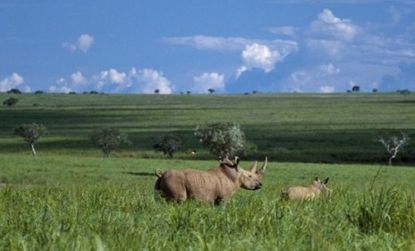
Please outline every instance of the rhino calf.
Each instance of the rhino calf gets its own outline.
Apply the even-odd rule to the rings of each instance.
[[[155,191],[163,197],[170,201],[183,202],[191,198],[217,205],[227,200],[240,188],[251,190],[256,190],[261,188],[262,184],[262,178],[266,168],[267,162],[267,157],[261,168],[257,170],[257,162],[255,162],[249,171],[241,168],[239,164],[240,159],[236,157],[234,163],[226,158],[220,162],[218,167],[207,170],[185,169],[180,170],[176,169],[169,170],[164,172],[158,171],[155,174],[158,178],[155,185]]]
[[[323,181],[321,181],[317,176],[314,181],[307,187],[301,186],[296,186],[290,187],[286,190],[281,193],[282,198],[293,199],[300,199],[298,200],[313,199],[319,197],[322,192],[324,192],[329,191],[329,190],[326,185],[328,183],[329,177],[328,177]]]

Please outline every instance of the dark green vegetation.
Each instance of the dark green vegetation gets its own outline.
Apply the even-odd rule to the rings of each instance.
[[[209,122],[238,122],[251,145],[246,157],[252,159],[267,156],[276,161],[327,162],[350,162],[385,163],[388,157],[382,145],[374,140],[380,136],[386,137],[404,132],[413,139],[405,152],[399,156],[395,163],[415,162],[415,95],[385,94],[336,94],[328,95],[306,94],[266,95],[203,96],[193,95],[168,96],[164,95],[96,95],[20,94],[18,104],[14,107],[0,107],[0,153],[24,152],[26,146],[13,135],[13,130],[18,124],[35,122],[45,124],[49,129],[49,136],[40,140],[38,147],[39,153],[68,154],[99,156],[99,152],[89,140],[88,136],[92,130],[101,127],[115,127],[126,133],[133,144],[115,152],[113,156],[150,157],[160,158],[163,154],[154,152],[153,147],[159,136],[167,134],[179,136],[182,140],[182,151],[175,154],[176,158],[190,158],[209,159],[213,158],[197,140],[193,133],[196,125]],[[198,154],[193,156],[185,153],[187,149],[196,149]],[[0,94],[0,101],[7,99],[10,95]]]
[[[140,250],[144,249],[157,250],[183,250],[187,248],[194,250],[389,250],[413,250],[415,246],[415,182],[415,169],[407,167],[383,168],[373,190],[369,189],[378,166],[358,165],[269,163],[262,190],[253,191],[240,190],[227,204],[215,207],[192,201],[180,205],[154,200],[153,189],[155,178],[152,171],[157,168],[161,169],[186,167],[205,168],[217,166],[217,161],[206,161],[110,159],[70,156],[40,156],[36,158],[14,154],[0,154],[1,178],[10,185],[0,189],[0,250],[7,250]],[[314,201],[292,202],[280,199],[279,194],[282,189],[293,184],[308,185],[315,176],[330,177],[329,185],[333,192],[330,197]],[[243,160],[242,167],[248,168],[251,163]]]

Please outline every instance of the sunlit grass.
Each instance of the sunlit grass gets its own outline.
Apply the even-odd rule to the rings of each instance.
[[[169,203],[154,199],[153,189],[155,178],[153,171],[158,168],[162,169],[192,167],[204,169],[218,165],[213,161],[154,160],[122,158],[109,159],[73,156],[39,156],[1,155],[0,179],[7,185],[0,190],[0,250],[87,250],[91,249],[130,250],[144,249],[155,250],[177,249],[210,250],[339,250],[412,250],[415,233],[414,226],[415,216],[414,191],[415,169],[403,167],[383,168],[371,191],[371,179],[380,166],[362,165],[335,165],[292,163],[269,163],[262,190],[254,191],[241,190],[228,202],[216,208],[193,200],[183,204]],[[330,177],[329,185],[333,190],[332,195],[315,201],[295,202],[283,200],[279,195],[283,188],[290,185],[307,185],[315,176]],[[241,165],[247,168],[251,162],[242,160]]]

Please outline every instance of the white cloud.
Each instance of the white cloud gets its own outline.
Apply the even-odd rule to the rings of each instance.
[[[55,84],[49,87],[49,92],[56,93],[68,93],[72,91],[72,90],[68,85],[67,81],[63,78],[59,78],[55,83]]]
[[[78,49],[84,52],[84,53],[87,52],[94,42],[94,37],[88,34],[82,34],[78,39]]]
[[[320,90],[321,93],[333,93],[335,91],[335,87],[331,85],[323,85],[325,86],[320,86],[319,90]]]
[[[110,81],[108,82],[118,84],[122,84],[126,81],[127,77],[127,74],[123,72],[119,72],[115,69],[111,68],[111,69],[103,71],[101,71],[100,75],[100,79]]]
[[[68,42],[64,42],[62,45],[62,47],[71,51],[74,52],[78,50],[83,52],[85,53],[89,50],[93,43],[94,43],[95,39],[92,35],[86,34],[81,34],[75,43]]]
[[[330,9],[324,9],[318,16],[317,20],[313,21],[310,28],[310,34],[317,35],[325,37],[337,39],[343,41],[351,41],[355,37],[359,30],[359,27],[353,24],[352,24],[351,20],[347,19],[342,19],[335,16]]]
[[[292,26],[281,26],[277,27],[270,27],[265,29],[272,33],[278,35],[283,35],[293,37],[296,35],[299,29],[299,28]]]
[[[207,93],[209,89],[213,89],[217,91],[220,90],[220,91],[224,90],[225,85],[224,76],[225,75],[214,72],[210,72],[212,73],[204,73],[198,76],[193,77],[194,87],[193,86],[193,91],[199,93]]]
[[[212,36],[196,35],[197,36],[179,37],[175,37],[165,38],[161,41],[171,44],[176,45],[181,45],[190,46],[202,50],[229,51],[240,51],[244,50],[247,46],[255,43],[264,45],[268,46],[272,48],[279,48],[282,50],[291,52],[297,49],[297,42],[290,40],[282,40],[278,39],[274,40],[269,40],[251,39],[239,37],[216,37]]]
[[[243,66],[240,67],[237,72],[237,77],[243,72],[250,69],[254,68],[258,68],[262,69],[266,72],[273,70],[275,64],[283,59],[285,57],[277,50],[273,50],[269,47],[265,45],[254,43],[255,44],[247,45],[241,54],[243,62]]]
[[[236,37],[218,37],[199,35],[183,37],[175,37],[165,38],[161,41],[163,41],[170,44],[191,46],[203,50],[210,50],[229,51],[242,50],[247,44],[252,43],[252,40],[244,38]]]
[[[70,82],[66,81],[64,78],[58,79],[54,85],[50,86],[49,91],[54,92],[62,92],[66,93],[71,91],[75,91],[79,92],[92,90],[113,93],[153,93],[157,88],[161,94],[169,94],[173,92],[173,87],[168,79],[164,75],[163,73],[153,69],[144,69],[138,70],[133,67],[129,72],[125,72],[112,68],[107,70],[103,70],[87,78],[80,72],[76,72],[70,75]]]
[[[319,67],[318,67],[321,72],[323,76],[330,75],[334,75],[340,73],[340,69],[336,67],[331,63],[327,64],[320,65]]]
[[[73,83],[77,85],[80,84],[85,84],[87,81],[81,72],[78,71],[78,72],[71,74],[71,78],[72,82]]]
[[[0,81],[0,92],[5,92],[11,89],[16,88],[17,88],[24,92],[30,92],[31,90],[30,86],[24,85],[24,78],[17,73],[12,73],[11,75],[1,80]]]
[[[138,71],[134,68],[130,72],[132,78],[136,80],[135,86],[143,93],[154,93],[155,90],[158,89],[160,94],[171,94],[173,90],[172,86],[169,80],[165,77],[163,73],[155,70],[146,68]]]

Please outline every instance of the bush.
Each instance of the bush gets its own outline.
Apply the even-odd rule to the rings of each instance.
[[[12,97],[9,98],[4,101],[3,100],[3,105],[6,106],[12,106],[16,105],[16,104],[19,100],[19,99]]]
[[[121,133],[118,129],[114,128],[103,128],[101,129],[96,130],[91,134],[90,138],[93,143],[100,148],[105,156],[108,157],[112,151],[118,148],[121,144],[125,143],[129,144],[131,143],[128,139],[126,135]]]
[[[161,137],[158,141],[158,143],[154,144],[153,147],[156,151],[160,151],[164,153],[163,154],[170,158],[173,158],[174,153],[179,150],[181,146],[181,142],[180,138],[177,137],[172,135],[168,135]]]
[[[21,94],[22,93],[19,89],[15,88],[11,89],[6,92],[9,94]]]
[[[37,92],[36,90],[34,94],[41,94],[45,93],[41,90],[37,90]]]
[[[30,123],[32,124],[22,124],[16,128],[15,129],[14,134],[23,138],[31,147],[32,153],[35,157],[36,151],[34,145],[37,140],[42,136],[46,136],[48,132],[46,127],[42,124]]]
[[[221,158],[228,156],[232,158],[232,157],[243,152],[245,145],[245,137],[243,132],[238,124],[234,123],[213,123],[209,124],[203,125],[196,127],[194,135],[198,137],[201,143],[208,147],[211,153]]]

